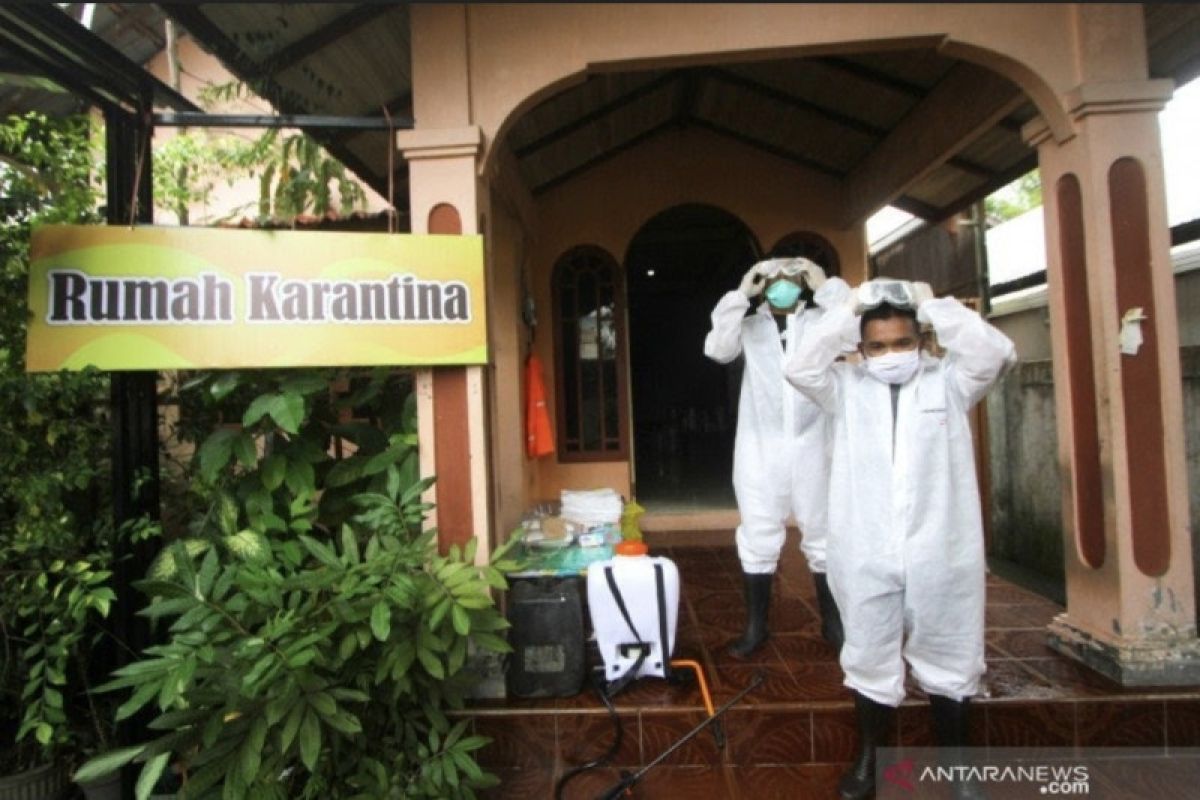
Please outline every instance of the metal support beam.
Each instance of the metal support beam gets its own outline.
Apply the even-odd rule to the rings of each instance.
[[[393,117],[390,125],[386,117],[348,116],[333,116],[302,114],[261,115],[247,114],[213,114],[201,112],[155,113],[153,120],[155,127],[210,127],[233,128],[289,128],[387,131],[414,128],[412,117]]]
[[[142,602],[132,584],[145,577],[144,570],[154,556],[153,542],[133,543],[122,532],[122,527],[138,519],[159,520],[160,514],[156,373],[152,371],[111,372],[110,387],[113,421],[112,467],[114,518],[114,587],[117,597],[112,609],[111,623],[114,633],[129,649],[118,648],[108,656],[116,668],[130,662],[152,642],[148,622],[136,614]],[[152,222],[152,182],[150,148],[152,129],[147,123],[148,115],[131,114],[109,107],[105,112],[106,132],[107,221],[111,225]],[[118,725],[118,739],[124,746],[145,740],[147,717],[145,712]],[[130,765],[122,771],[122,797],[127,800],[134,796],[134,785],[141,765]],[[144,98],[145,108],[149,109],[150,97]]]

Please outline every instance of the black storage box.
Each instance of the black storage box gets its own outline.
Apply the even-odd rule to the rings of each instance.
[[[508,599],[509,643],[513,648],[507,672],[507,690],[510,696],[526,698],[575,696],[582,690],[585,674],[583,617],[580,582],[578,577],[561,578],[528,578],[512,580]]]

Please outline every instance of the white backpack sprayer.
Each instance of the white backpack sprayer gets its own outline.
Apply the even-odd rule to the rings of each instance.
[[[678,616],[680,590],[678,568],[669,558],[648,556],[646,545],[639,541],[626,541],[616,545],[614,558],[589,564],[587,578],[587,599],[596,641],[603,664],[603,678],[596,683],[596,688],[614,721],[617,736],[603,757],[568,770],[556,784],[555,800],[562,800],[564,787],[573,778],[585,771],[605,764],[619,749],[623,734],[621,722],[610,699],[640,676],[660,677],[672,681],[678,680],[673,667],[691,669],[698,680],[708,717],[656,758],[633,774],[622,771],[619,782],[603,794],[600,798],[617,798],[628,793],[644,774],[708,726],[712,724],[719,749],[724,747],[725,739],[718,718],[763,680],[761,675],[756,675],[750,684],[719,709],[714,710],[702,668],[696,661],[672,660]]]

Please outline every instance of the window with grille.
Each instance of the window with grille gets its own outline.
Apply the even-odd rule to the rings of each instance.
[[[556,388],[559,461],[590,461],[623,460],[627,457],[625,394],[626,378],[624,328],[624,295],[620,270],[615,260],[604,250],[591,246],[579,246],[565,253],[555,265],[553,280],[556,362]]]

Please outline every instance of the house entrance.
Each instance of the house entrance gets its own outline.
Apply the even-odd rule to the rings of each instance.
[[[758,258],[761,251],[753,235],[738,218],[718,208],[704,205],[681,205],[651,218],[632,240],[626,259],[634,456],[634,483],[637,500],[652,511],[693,510],[734,507],[732,460],[742,359],[724,367],[706,358],[702,349],[710,325],[710,313],[722,294],[738,286],[741,276]]]

